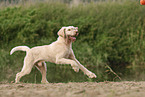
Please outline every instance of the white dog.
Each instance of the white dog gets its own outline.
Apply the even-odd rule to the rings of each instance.
[[[48,82],[46,78],[46,72],[47,70],[45,61],[47,61],[58,64],[71,64],[71,65],[75,72],[78,72],[80,68],[89,78],[96,78],[96,75],[87,69],[82,65],[80,63],[75,57],[75,56],[72,49],[72,41],[73,43],[76,39],[77,34],[78,36],[78,27],[69,26],[67,27],[63,27],[59,30],[57,34],[59,36],[57,40],[49,45],[40,46],[34,47],[30,49],[29,47],[25,46],[19,46],[15,47],[11,50],[10,55],[14,53],[14,52],[19,50],[26,51],[26,55],[24,59],[24,64],[22,69],[21,72],[20,72],[16,74],[15,83],[18,83],[21,77],[25,75],[30,73],[33,66],[35,65],[39,71],[40,71],[42,75],[42,79],[41,82],[44,83],[48,83]]]

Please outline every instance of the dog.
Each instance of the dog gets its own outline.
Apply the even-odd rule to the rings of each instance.
[[[11,55],[16,51],[26,51],[26,55],[24,59],[24,64],[22,69],[21,72],[20,72],[16,74],[15,83],[19,83],[21,77],[25,75],[30,73],[33,66],[36,66],[39,71],[41,72],[42,76],[41,84],[42,83],[48,83],[47,78],[46,80],[46,75],[47,69],[45,61],[48,61],[57,64],[70,64],[75,72],[79,72],[79,69],[81,69],[84,73],[85,74],[90,78],[96,78],[96,75],[90,71],[81,64],[80,63],[76,58],[72,49],[72,41],[73,43],[76,39],[76,36],[78,36],[78,27],[70,26],[66,27],[63,27],[57,32],[58,36],[57,40],[54,42],[48,45],[38,46],[34,47],[30,49],[29,47],[25,46],[19,46],[15,47],[10,51],[10,55]]]

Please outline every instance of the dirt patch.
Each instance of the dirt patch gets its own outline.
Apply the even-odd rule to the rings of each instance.
[[[144,94],[145,96],[145,82],[98,82],[100,83],[94,82],[87,82],[79,83],[71,82],[69,83],[58,83],[40,84],[31,84],[27,83],[19,84],[0,84],[0,97],[143,97]]]

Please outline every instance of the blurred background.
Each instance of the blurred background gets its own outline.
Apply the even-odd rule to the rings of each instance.
[[[47,63],[47,78],[49,82],[83,82],[87,81],[89,82],[112,81],[121,81],[114,73],[121,77],[122,81],[145,81],[145,6],[139,4],[139,0],[0,0],[0,82],[5,83],[9,82],[14,81],[16,73],[20,72],[23,65],[23,60],[25,56],[25,52],[16,52],[10,56],[10,51],[13,47],[21,45],[26,45],[31,48],[35,46],[46,45],[51,43],[57,39],[57,32],[61,27],[66,26],[77,26],[79,29],[79,35],[76,40],[73,44],[73,49],[77,59],[86,67],[97,75],[97,78],[91,79],[84,75],[82,71],[78,73],[73,71],[70,65],[58,65],[48,62]],[[41,79],[41,75],[39,71],[34,67],[29,75],[24,76],[21,80],[22,82],[31,83],[40,83]],[[113,69],[109,69],[108,66],[111,68]],[[113,70],[113,72],[110,71]]]

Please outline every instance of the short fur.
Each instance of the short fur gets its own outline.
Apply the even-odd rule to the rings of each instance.
[[[78,34],[78,27],[68,26],[70,27],[62,27],[58,32],[58,36],[59,36],[57,40],[49,45],[40,46],[34,47],[30,49],[29,47],[25,46],[19,46],[15,47],[11,50],[10,54],[13,54],[14,52],[19,50],[26,51],[26,55],[24,59],[24,64],[22,69],[21,72],[20,72],[16,74],[15,83],[17,83],[19,82],[21,77],[25,75],[30,73],[33,66],[35,65],[40,72],[41,72],[42,76],[42,83],[48,83],[47,79],[46,78],[46,72],[47,70],[45,61],[48,61],[57,64],[71,64],[71,65],[75,72],[78,72],[80,68],[89,78],[96,78],[96,75],[90,71],[82,65],[80,63],[75,57],[74,53],[72,49],[72,42],[75,41],[76,38],[75,38]]]

